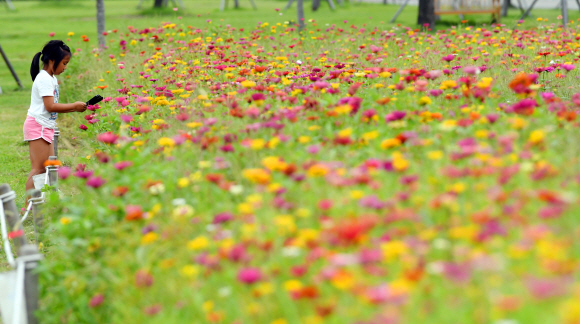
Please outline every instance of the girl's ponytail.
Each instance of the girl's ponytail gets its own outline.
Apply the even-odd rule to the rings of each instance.
[[[32,80],[33,82],[40,71],[40,66],[39,68],[40,62],[40,57],[42,53],[43,52],[38,52],[34,57],[31,64],[30,70],[30,74],[32,78]]]
[[[40,65],[41,60],[44,66],[48,65],[50,60],[54,60],[54,68],[56,68],[65,57],[72,55],[70,49],[63,41],[59,40],[50,40],[44,47],[42,51],[37,53],[34,57],[31,65],[30,72],[33,82],[40,71]],[[42,61],[40,58],[42,54]]]

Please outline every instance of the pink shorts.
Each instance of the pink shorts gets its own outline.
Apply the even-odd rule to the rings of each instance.
[[[32,117],[28,115],[24,123],[23,129],[24,137],[24,141],[31,141],[36,140],[42,138],[50,144],[53,142],[54,136],[54,129],[50,129],[44,127],[38,123],[37,124],[36,120]]]

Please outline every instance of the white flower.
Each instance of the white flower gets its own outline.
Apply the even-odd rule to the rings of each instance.
[[[243,186],[241,185],[233,185],[229,187],[229,192],[234,195],[238,195],[242,193],[243,191]]]
[[[301,65],[303,62],[301,60],[297,60],[296,63],[296,64]]]
[[[186,203],[185,199],[181,198],[177,198],[172,200],[172,204],[175,206],[179,206],[187,204]]]
[[[224,297],[226,297],[230,295],[232,290],[231,287],[227,286],[226,287],[222,287],[218,289],[218,295],[223,298]]]

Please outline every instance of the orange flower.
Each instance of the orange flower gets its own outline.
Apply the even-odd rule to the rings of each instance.
[[[45,167],[50,166],[62,166],[62,163],[58,160],[46,160],[44,163],[44,165]]]

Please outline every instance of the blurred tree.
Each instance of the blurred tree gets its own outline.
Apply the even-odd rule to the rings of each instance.
[[[418,20],[418,24],[423,28],[427,29],[428,28],[435,29],[435,11],[434,0],[419,0]]]
[[[97,30],[99,46],[103,47],[106,44],[104,32],[105,32],[105,15],[104,0],[97,0],[96,2],[97,16]]]
[[[302,31],[304,28],[304,17],[303,4],[303,0],[297,0],[297,15],[299,27],[299,31]]]

